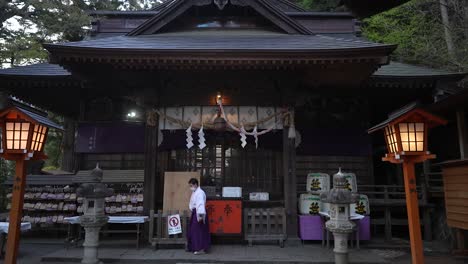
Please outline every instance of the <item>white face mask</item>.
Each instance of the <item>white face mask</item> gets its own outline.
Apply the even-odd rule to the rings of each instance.
[[[196,187],[190,187],[190,189],[193,193],[196,189]]]

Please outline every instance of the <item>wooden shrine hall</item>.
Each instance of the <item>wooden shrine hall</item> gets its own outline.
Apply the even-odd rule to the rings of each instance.
[[[366,130],[394,110],[415,100],[431,103],[435,95],[450,92],[465,75],[391,61],[395,46],[371,42],[361,36],[358,18],[377,13],[406,1],[388,1],[388,7],[364,5],[359,1],[347,0],[343,2],[351,12],[309,12],[286,0],[169,0],[151,10],[143,11],[92,11],[92,30],[83,41],[43,45],[49,54],[49,62],[0,70],[0,83],[4,93],[65,117],[62,168],[71,175],[39,175],[53,186],[54,177],[65,177],[72,182],[99,164],[104,171],[104,181],[114,186],[117,192],[140,195],[141,210],[125,212],[115,206],[116,201],[109,201],[110,214],[134,214],[145,215],[164,209],[165,185],[176,180],[166,178],[179,172],[195,172],[213,201],[222,201],[224,187],[242,188],[242,193],[233,200],[242,202],[243,209],[276,211],[283,216],[284,224],[279,233],[290,240],[298,239],[299,196],[308,192],[307,181],[309,173],[335,174],[340,167],[345,171],[355,173],[358,192],[385,193],[399,185],[395,168],[381,163],[380,158],[384,152],[383,138],[370,138]],[[374,219],[376,225],[386,225],[387,211],[396,209],[382,199],[368,194],[372,211],[383,215]],[[238,214],[236,226],[240,226],[250,215],[247,210]],[[234,232],[247,234],[246,225]],[[265,194],[269,197],[257,200],[255,194]],[[382,232],[391,237],[391,225]],[[153,226],[149,228],[154,233],[159,229]],[[28,178],[33,185],[35,175]]]

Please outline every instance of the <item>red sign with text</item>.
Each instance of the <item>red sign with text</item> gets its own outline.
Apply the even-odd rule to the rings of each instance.
[[[236,235],[237,234],[242,234],[242,201],[236,200],[208,200],[206,205],[210,228],[210,233],[223,235],[225,234],[229,235],[230,234]]]

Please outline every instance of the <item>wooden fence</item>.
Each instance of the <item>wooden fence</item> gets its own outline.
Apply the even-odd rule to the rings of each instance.
[[[149,225],[149,242],[155,250],[161,245],[184,245],[185,248],[187,248],[187,243],[186,234],[190,219],[190,215],[188,211],[178,212],[180,211],[164,211],[160,210],[156,213],[151,209],[149,217],[150,222]],[[168,216],[180,214],[181,225],[182,227],[182,233],[177,235],[168,235]]]
[[[286,231],[286,212],[284,208],[259,209],[255,208],[246,208],[244,211],[244,239],[248,241],[250,247],[254,241],[278,241],[281,247],[284,247],[284,242],[287,238]]]
[[[404,186],[388,185],[359,185],[358,190],[359,193],[367,195],[369,197],[369,201],[372,218],[371,219],[371,224],[375,226],[383,225],[385,230],[385,238],[389,241],[392,237],[392,226],[407,226],[405,190]],[[420,212],[422,219],[421,223],[424,227],[424,239],[430,241],[432,238],[431,214],[433,210],[433,205],[427,202],[427,190],[424,184],[417,187]],[[383,217],[376,216],[376,212],[380,212],[383,213]],[[395,212],[401,212],[399,219]]]

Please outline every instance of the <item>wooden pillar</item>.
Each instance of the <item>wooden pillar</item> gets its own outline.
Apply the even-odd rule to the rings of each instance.
[[[75,152],[75,142],[76,122],[69,118],[65,118],[64,123],[64,128],[65,130],[63,134],[62,143],[62,154],[61,169],[69,172],[73,172],[77,169],[75,166],[76,155]]]
[[[158,160],[158,143],[159,123],[158,116],[152,113],[152,121],[146,123],[145,132],[145,155],[144,178],[144,200],[143,204],[144,210],[144,214],[148,215],[150,210],[157,210],[156,203],[162,189],[159,185],[157,166]]]
[[[464,109],[459,109],[456,113],[457,124],[460,152],[460,159],[463,159],[468,158],[468,132],[467,128],[465,112]]]
[[[407,211],[408,217],[408,223],[410,238],[412,261],[413,264],[423,264],[424,262],[423,247],[421,235],[421,230],[419,214],[419,208],[416,185],[415,168],[413,162],[405,161],[403,164],[404,178],[406,198]]]
[[[299,241],[298,236],[298,226],[297,207],[298,209],[297,200],[297,191],[296,168],[296,159],[295,138],[288,138],[289,131],[289,127],[284,126],[283,131],[283,163],[284,185],[284,193],[285,205],[287,216],[287,227],[288,243],[290,244],[295,241]]]
[[[23,158],[16,161],[16,173],[13,185],[11,206],[9,218],[10,218],[9,223],[8,235],[6,253],[5,260],[5,264],[15,264],[17,259],[19,244],[21,228],[21,222],[23,206],[26,181],[26,162]]]
[[[457,124],[460,153],[460,159],[468,159],[468,135],[467,122],[464,109],[459,109],[456,113]],[[466,247],[464,230],[456,229],[455,232],[455,236],[456,246],[457,250],[465,250]]]

